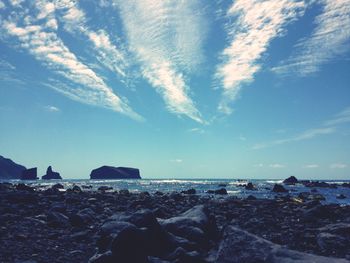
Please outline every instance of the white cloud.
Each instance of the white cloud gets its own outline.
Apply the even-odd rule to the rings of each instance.
[[[199,0],[189,1],[160,1],[150,0],[138,1],[134,0],[130,1],[115,0],[119,8],[127,35],[130,47],[141,65],[143,75],[156,90],[162,95],[169,110],[176,114],[183,114],[199,122],[202,122],[201,116],[195,105],[189,95],[189,88],[186,83],[184,74],[195,70],[202,61],[202,44],[205,33],[205,20],[201,12],[201,4]]]
[[[125,78],[127,77],[126,70],[128,66],[127,60],[123,50],[118,48],[113,42],[110,37],[105,30],[99,29],[101,30],[95,31],[91,30],[87,25],[86,15],[83,10],[80,9],[77,1],[71,0],[56,0],[56,7],[64,15],[59,19],[63,22],[65,30],[73,34],[79,34],[85,36],[89,40],[92,45],[93,49],[97,55],[96,57],[99,62],[110,70],[117,74],[121,79],[121,81],[125,83]]]
[[[256,167],[260,168],[264,167],[264,164],[262,163],[258,163],[260,164],[255,164],[254,167]]]
[[[285,168],[286,166],[282,164],[276,163],[274,164],[270,164],[269,167],[272,168],[277,169],[281,168]]]
[[[348,107],[342,111],[334,116],[333,118],[329,120],[324,123],[325,126],[330,126],[337,125],[350,122],[350,107]]]
[[[288,60],[282,62],[280,66],[273,68],[276,73],[287,74],[295,74],[306,75],[317,72],[319,70],[320,66],[337,58],[342,58],[344,54],[350,50],[349,42],[350,36],[350,1],[346,0],[323,0],[317,2],[323,4],[323,10],[321,14],[316,17],[314,22],[316,26],[309,38],[302,39],[295,47],[296,50]]]
[[[80,101],[85,103],[103,107],[125,114],[136,119],[140,119],[140,116],[133,111],[122,99],[115,94],[111,88],[107,86],[103,79],[96,74],[93,70],[79,60],[68,48],[58,36],[52,27],[49,27],[43,22],[34,17],[28,20],[32,23],[21,27],[16,24],[20,21],[7,20],[2,23],[2,32],[9,36],[16,37],[19,41],[21,47],[26,50],[38,60],[42,62],[46,67],[52,70],[56,73],[77,84],[78,88],[71,85],[69,89],[65,89],[62,93],[72,95],[68,97],[77,97]],[[50,11],[43,19],[49,20],[54,19],[53,11]],[[45,1],[35,1],[39,10]]]
[[[169,161],[172,161],[170,162],[177,163],[181,163],[184,161],[181,159],[173,159]]]
[[[308,165],[304,165],[303,167],[308,169],[312,169],[319,168],[319,165],[317,164],[306,164]]]
[[[292,137],[281,139],[275,140],[268,142],[255,144],[252,148],[254,150],[262,149],[265,148],[277,145],[281,145],[287,143],[311,139],[320,135],[325,135],[334,133],[337,129],[334,127],[323,127],[319,128],[309,129],[303,132]]]
[[[44,107],[45,109],[46,110],[50,112],[60,112],[61,110],[57,107],[52,105],[48,105]]]
[[[195,133],[204,134],[205,132],[205,130],[201,128],[195,127],[197,128],[192,128],[188,130],[188,132]]]
[[[4,3],[0,0],[0,9],[2,9],[6,7]]]
[[[244,136],[240,135],[239,138],[239,140],[244,141],[246,141],[248,139]]]
[[[343,169],[347,167],[347,164],[341,163],[334,163],[330,165],[330,168],[333,169]]]
[[[243,83],[248,83],[254,80],[254,74],[260,70],[261,66],[259,61],[273,39],[282,35],[285,27],[289,22],[294,20],[304,12],[305,6],[303,1],[276,0],[258,1],[254,1],[236,0],[232,5],[228,11],[227,15],[229,19],[234,19],[236,20],[226,25],[227,31],[230,41],[228,45],[222,53],[223,63],[217,67],[216,78],[221,82],[223,90],[223,98],[219,106],[219,110],[224,113],[229,114],[233,111],[229,106],[229,102],[236,99]]]

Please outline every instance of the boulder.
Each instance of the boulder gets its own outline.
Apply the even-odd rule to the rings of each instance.
[[[207,193],[210,194],[226,195],[228,194],[226,189],[225,188],[221,188],[217,190],[208,190]]]
[[[92,170],[91,174],[90,175],[90,179],[141,179],[139,169],[126,167],[118,167],[106,166],[102,166],[102,167]]]
[[[193,188],[187,190],[181,191],[181,193],[191,195],[196,194],[196,190]]]
[[[34,168],[26,169],[22,171],[21,178],[19,179],[24,180],[34,180],[38,179],[37,174],[37,169],[36,167]]]
[[[206,249],[208,248],[211,241],[213,240],[217,240],[219,233],[217,228],[216,223],[214,218],[209,216],[208,210],[202,205],[198,205],[177,216],[165,220],[159,219],[160,224],[168,231],[174,235],[179,236],[195,243],[199,248]]]
[[[280,193],[285,193],[289,191],[283,187],[283,186],[279,184],[275,184],[272,190],[273,192]]]
[[[282,182],[284,183],[282,184],[293,185],[298,183],[298,179],[296,177],[292,176],[289,177]]]
[[[225,228],[222,242],[220,243],[215,262],[226,263],[234,263],[238,262],[253,263],[258,262],[281,263],[289,263],[293,262],[304,263],[310,262],[327,263],[348,263],[350,262],[344,259],[325,257],[309,254],[287,249],[281,246],[243,230],[230,225]]]
[[[248,190],[257,190],[255,186],[250,182],[246,185],[245,184],[245,189]]]
[[[58,172],[55,172],[53,171],[51,166],[50,165],[47,169],[46,174],[42,176],[43,181],[44,180],[57,179],[62,179],[62,178]]]
[[[20,179],[23,171],[27,168],[14,162],[10,159],[8,159],[2,156],[0,156],[0,179]]]

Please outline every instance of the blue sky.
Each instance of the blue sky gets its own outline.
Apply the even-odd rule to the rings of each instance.
[[[25,1],[21,0],[0,0],[0,154],[29,167],[38,166],[40,176],[50,164],[66,178],[88,178],[91,170],[102,165],[139,167],[144,178],[284,178],[292,174],[300,178],[341,179],[350,178],[350,0],[325,0],[305,1],[277,0],[255,1],[196,0],[188,1],[132,0],[128,1],[54,0]]]

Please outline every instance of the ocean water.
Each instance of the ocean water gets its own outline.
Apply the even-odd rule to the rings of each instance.
[[[25,183],[44,189],[48,188],[57,183],[63,184],[66,190],[76,184],[81,187],[86,186],[90,186],[91,188],[83,190],[87,191],[96,190],[101,186],[109,186],[116,190],[127,189],[132,192],[139,192],[148,191],[149,193],[153,193],[157,191],[165,192],[166,193],[176,191],[178,192],[192,188],[196,190],[197,194],[206,195],[208,190],[216,190],[225,187],[229,196],[235,196],[239,198],[245,198],[252,195],[258,198],[275,198],[276,195],[287,195],[285,194],[277,194],[270,191],[275,183],[282,183],[283,180],[249,180],[227,179],[152,179],[130,180],[104,180],[74,179],[66,180],[48,180],[26,181]],[[299,184],[292,186],[285,185],[284,187],[289,190],[289,195],[296,196],[302,192],[309,192],[313,189],[316,189],[318,194],[322,195],[327,199],[322,203],[336,203],[346,205],[350,205],[350,188],[341,187],[340,185],[346,182],[350,182],[350,180],[346,180],[342,181],[324,181],[330,183],[334,183],[339,185],[336,189],[330,188],[309,188]],[[245,188],[238,186],[250,182],[251,182],[257,187],[256,191],[245,190]],[[337,199],[337,195],[341,194],[345,195],[346,199]],[[11,180],[10,182],[15,183],[24,182],[19,180]]]

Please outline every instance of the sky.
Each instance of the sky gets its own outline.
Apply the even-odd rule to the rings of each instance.
[[[161,0],[32,0],[0,0],[0,154],[28,167],[37,167],[40,177],[50,165],[65,178],[88,178],[91,170],[103,165],[138,167],[143,178],[227,178],[278,179],[292,175],[302,179],[350,179],[350,0],[234,0],[193,0],[189,1]]]

